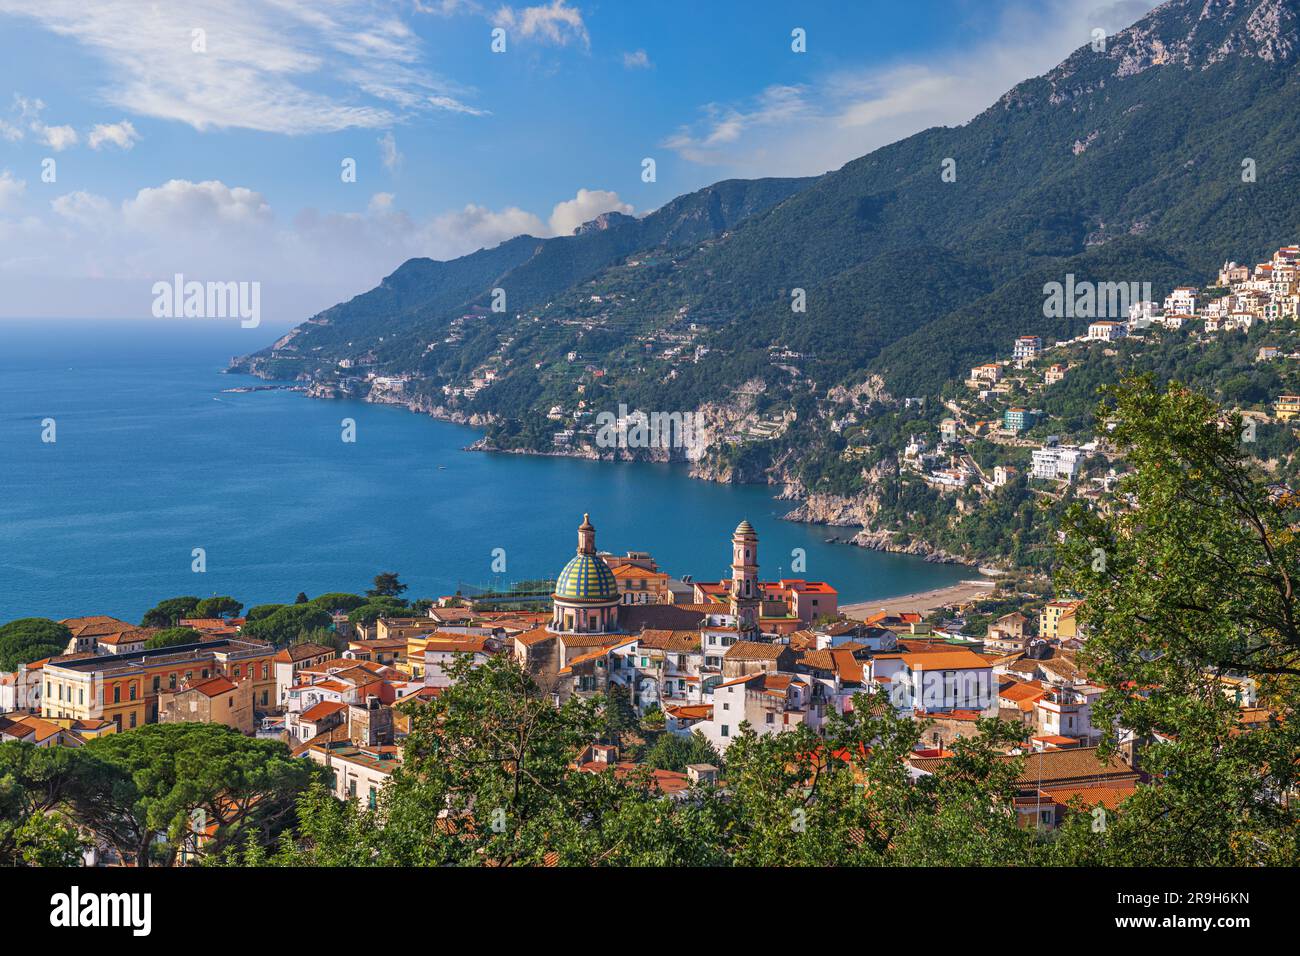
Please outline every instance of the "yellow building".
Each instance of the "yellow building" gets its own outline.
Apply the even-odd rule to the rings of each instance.
[[[1275,414],[1278,419],[1284,421],[1288,421],[1300,415],[1300,396],[1292,395],[1283,395],[1278,398],[1275,404]]]
[[[271,710],[275,703],[274,647],[257,642],[227,639],[105,656],[89,655],[51,659],[43,665],[42,717],[109,721],[120,731],[158,721],[158,695],[182,685],[222,675],[237,683],[250,679],[253,706],[259,710]]]
[[[669,575],[631,563],[618,563],[611,568],[616,582],[622,604],[672,604],[671,592],[668,585]]]
[[[1047,603],[1040,615],[1039,624],[1039,638],[1065,640],[1079,636],[1077,612],[1083,601],[1074,600],[1072,601],[1055,601]]]

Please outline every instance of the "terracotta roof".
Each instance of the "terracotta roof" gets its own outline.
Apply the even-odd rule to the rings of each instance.
[[[788,646],[784,644],[767,643],[748,641],[738,641],[727,648],[723,659],[745,661],[776,661],[782,653],[788,650]]]
[[[278,662],[287,662],[292,663],[318,656],[335,653],[334,648],[314,643],[304,643],[292,645],[281,650],[276,654],[274,660]]]
[[[197,682],[181,688],[179,692],[190,691],[197,691],[210,698],[227,693],[235,689],[236,685],[229,679],[221,675]]]
[[[967,650],[948,650],[950,651],[912,652],[902,654],[902,659],[909,668],[927,670],[952,670],[985,669],[991,666],[989,661],[979,655]]]
[[[300,720],[314,723],[326,717],[346,709],[347,705],[340,702],[321,701],[300,714]]]
[[[681,652],[702,651],[700,632],[693,630],[646,629],[640,633],[640,648]]]

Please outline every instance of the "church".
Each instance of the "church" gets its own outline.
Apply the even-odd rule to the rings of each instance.
[[[762,589],[758,576],[758,536],[751,524],[744,519],[732,534],[732,574],[727,603],[676,605],[627,605],[622,603],[614,573],[596,549],[596,529],[586,513],[578,531],[577,551],[556,577],[549,632],[559,635],[615,635],[638,633],[643,627],[698,627],[702,612],[727,612],[734,620],[738,639],[753,639],[759,636]]]

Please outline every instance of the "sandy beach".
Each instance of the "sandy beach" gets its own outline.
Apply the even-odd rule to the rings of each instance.
[[[905,611],[916,611],[926,614],[936,609],[949,605],[962,603],[991,593],[998,583],[995,578],[965,580],[943,588],[840,606],[840,611],[852,618],[863,619],[873,614],[883,611],[894,613]]]

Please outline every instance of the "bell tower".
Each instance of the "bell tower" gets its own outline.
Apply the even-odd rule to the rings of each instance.
[[[759,584],[757,550],[758,540],[756,532],[747,520],[742,520],[733,533],[732,540],[733,555],[731,567],[732,571],[730,590],[730,612],[736,618],[742,639],[758,632],[761,603],[761,590]]]

